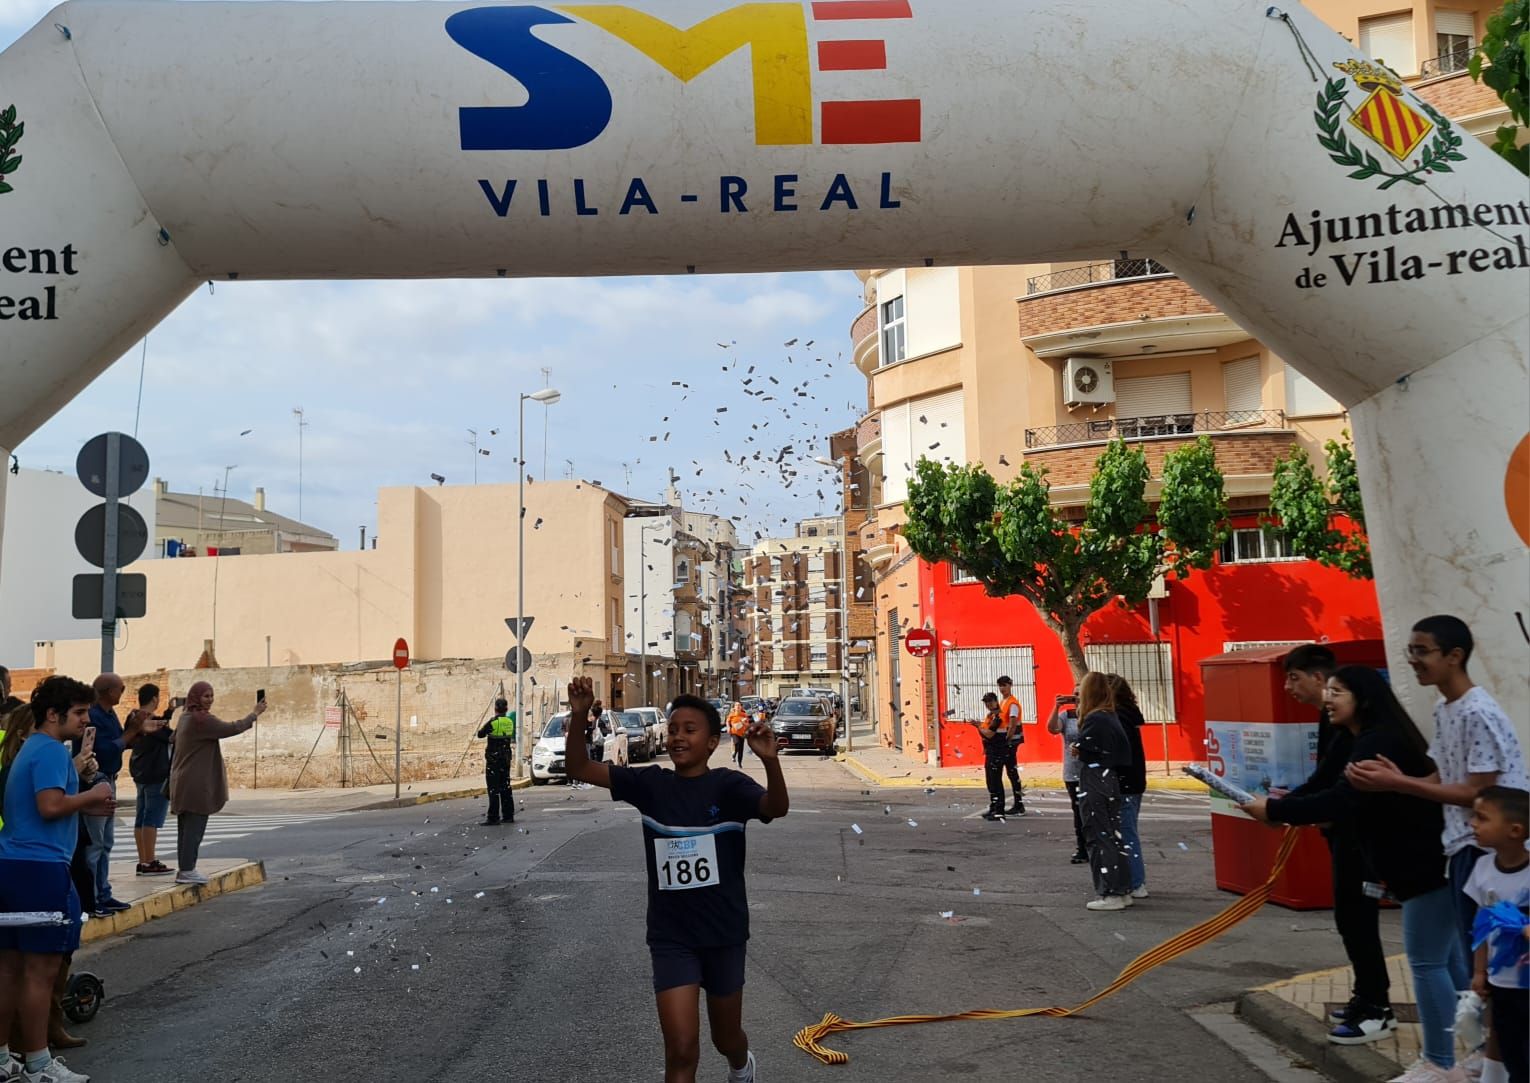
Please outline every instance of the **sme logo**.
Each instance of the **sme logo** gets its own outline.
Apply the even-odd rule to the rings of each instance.
[[[920,143],[922,137],[920,99],[814,100],[814,72],[885,71],[888,65],[885,40],[873,35],[876,22],[913,19],[910,0],[813,0],[809,2],[756,2],[739,4],[683,29],[627,5],[494,6],[463,10],[447,18],[444,29],[455,43],[516,79],[530,96],[526,104],[512,107],[466,107],[458,110],[462,150],[568,150],[591,143],[607,129],[613,112],[613,94],[604,77],[584,61],[535,36],[536,28],[570,23],[590,25],[616,37],[686,84],[738,51],[750,49],[755,140],[761,146],[809,145],[816,141],[824,145]],[[807,31],[810,17],[821,40],[814,51]]]

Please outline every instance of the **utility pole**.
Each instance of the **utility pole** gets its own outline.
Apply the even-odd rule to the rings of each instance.
[[[303,431],[308,425],[305,419],[305,412],[303,406],[293,407],[293,413],[297,419],[298,437],[298,482],[297,519],[302,522],[303,514]]]

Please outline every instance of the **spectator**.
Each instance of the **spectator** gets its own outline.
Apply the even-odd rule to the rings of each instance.
[[[101,779],[110,785],[115,799],[117,776],[121,770],[124,751],[127,747],[124,728],[114,710],[125,692],[125,684],[116,673],[102,673],[92,684],[95,700],[90,709],[89,720],[95,734],[94,750]],[[109,880],[109,863],[115,840],[115,814],[107,816],[86,814],[82,819],[90,841],[85,857],[95,882],[96,898],[84,901],[93,913],[105,915],[128,910],[129,906],[114,897]],[[74,750],[77,754],[81,749],[76,743]]]
[[[94,693],[79,681],[55,676],[43,681],[32,694],[34,729],[8,768],[3,799],[5,823],[0,829],[0,912],[62,912],[67,920],[62,925],[0,929],[0,1033],[8,1041],[0,1050],[0,1065],[14,1078],[9,1037],[13,1024],[19,1028],[24,1083],[88,1083],[88,1076],[73,1072],[50,1052],[47,1040],[49,1005],[66,957],[79,946],[81,902],[70,880],[69,867],[80,812],[109,816],[114,812],[114,792],[104,779],[89,791],[79,793],[79,777],[67,749],[68,742],[84,734]]]
[[[168,875],[173,871],[157,859],[157,834],[164,826],[169,807],[168,789],[172,751],[173,732],[168,725],[173,706],[162,716],[156,716],[160,700],[160,689],[150,682],[138,690],[138,708],[129,715],[127,728],[132,753],[129,762],[129,770],[137,789],[134,835],[138,858],[136,874],[140,876]]]
[[[192,685],[176,733],[176,746],[170,773],[171,812],[177,816],[178,870],[175,879],[176,884],[206,885],[208,879],[196,870],[200,847],[210,816],[220,811],[228,802],[228,781],[219,742],[249,730],[268,705],[258,699],[253,710],[238,721],[226,722],[211,714],[215,691],[208,682],[200,681]]]
[[[1079,803],[1079,763],[1075,748],[1078,738],[1078,701],[1076,693],[1070,695],[1061,694],[1056,697],[1053,710],[1047,722],[1048,732],[1061,735],[1063,748],[1062,773],[1072,809],[1076,843],[1076,848],[1071,860],[1072,865],[1086,863],[1089,859],[1085,842]]]
[[[1131,896],[1135,899],[1146,899],[1149,893],[1145,885],[1145,864],[1138,826],[1141,805],[1146,786],[1146,760],[1140,732],[1145,720],[1129,683],[1121,675],[1111,674],[1108,678],[1116,708],[1116,714],[1124,729],[1131,751],[1131,764],[1121,772],[1122,810],[1122,843],[1127,856],[1131,883]]]
[[[1129,864],[1121,842],[1121,776],[1131,765],[1130,743],[1115,711],[1107,675],[1091,670],[1080,683],[1080,722],[1077,752],[1080,762],[1080,808],[1097,898],[1085,905],[1092,911],[1120,911],[1132,905]]]
[[[0,723],[3,723],[3,719],[18,707],[23,706],[23,701],[13,694],[12,680],[9,669],[4,666],[0,666]]]

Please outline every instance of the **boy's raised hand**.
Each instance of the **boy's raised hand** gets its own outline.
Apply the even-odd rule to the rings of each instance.
[[[576,677],[571,679],[567,687],[567,696],[571,713],[576,715],[582,712],[588,715],[594,703],[593,683],[591,678],[585,677]]]
[[[763,761],[776,759],[778,755],[778,749],[776,736],[772,728],[766,723],[757,721],[750,725],[746,734],[746,741],[751,751]]]

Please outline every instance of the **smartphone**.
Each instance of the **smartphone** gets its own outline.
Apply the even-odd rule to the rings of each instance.
[[[266,699],[266,693],[264,689],[257,689],[256,699],[257,703],[264,703]]]
[[[174,697],[171,701],[171,711],[179,709],[185,705],[186,701],[185,697]]]
[[[89,755],[93,750],[96,737],[96,728],[93,726],[87,726],[84,732],[81,745],[81,753]]]

